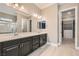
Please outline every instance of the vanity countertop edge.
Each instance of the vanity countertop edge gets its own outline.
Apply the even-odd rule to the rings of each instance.
[[[6,34],[0,34],[0,42],[8,41],[11,40],[20,39],[21,38],[34,36],[36,35],[47,34],[47,32],[25,32],[23,33],[16,33],[12,34],[14,33]]]

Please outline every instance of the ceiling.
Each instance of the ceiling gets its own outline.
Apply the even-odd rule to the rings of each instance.
[[[35,4],[38,8],[43,9],[54,4],[55,3],[35,3]]]

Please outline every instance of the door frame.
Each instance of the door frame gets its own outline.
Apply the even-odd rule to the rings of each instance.
[[[61,10],[59,10],[59,45],[63,44],[62,43],[62,33],[61,35],[62,31],[62,25],[61,27],[62,21],[62,12],[65,11],[73,9],[75,9],[75,48],[77,48],[77,27],[78,15],[78,7],[76,6],[72,7],[71,7]]]

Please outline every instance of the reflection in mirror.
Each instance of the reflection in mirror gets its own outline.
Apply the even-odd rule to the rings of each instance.
[[[22,18],[22,32],[31,32],[31,23],[30,18]]]
[[[1,12],[0,13],[0,34],[11,33],[16,32],[16,23],[17,17],[13,15],[8,14]]]

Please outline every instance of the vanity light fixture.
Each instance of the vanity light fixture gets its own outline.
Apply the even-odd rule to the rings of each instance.
[[[24,10],[25,9],[23,5],[19,5],[18,3],[7,3],[6,5],[14,8],[20,10]],[[41,16],[40,16],[36,13],[32,14],[33,17],[40,19],[43,17]]]
[[[42,17],[43,16],[38,16],[38,19],[41,19]]]
[[[39,14],[34,13],[33,16],[34,17],[40,19],[43,17],[38,15]]]
[[[19,3],[8,3],[5,5],[15,8],[24,9],[24,6],[22,5],[17,4]]]

